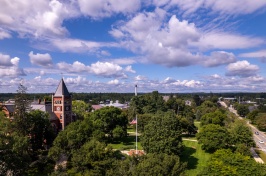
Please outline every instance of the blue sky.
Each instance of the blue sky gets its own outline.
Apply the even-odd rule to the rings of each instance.
[[[95,1],[81,0],[40,0],[36,1],[26,0],[0,0],[0,93],[16,92],[20,83],[26,86],[29,92],[42,93],[54,92],[62,76],[70,92],[134,92],[134,85],[138,84],[138,92],[150,92],[156,90],[162,93],[179,92],[265,92],[266,88],[266,1],[258,0],[235,0],[228,1],[220,0],[149,0],[145,1],[137,0],[99,0]]]

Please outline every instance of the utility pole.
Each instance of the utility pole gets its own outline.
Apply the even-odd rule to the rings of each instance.
[[[137,123],[138,125],[137,116],[137,107],[136,109],[136,154],[138,154],[137,145]],[[135,96],[137,96],[137,85],[135,85]]]

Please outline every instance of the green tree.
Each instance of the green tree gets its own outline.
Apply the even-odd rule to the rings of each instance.
[[[102,108],[92,113],[90,117],[93,122],[93,125],[104,132],[104,134],[109,135],[110,138],[113,139],[113,130],[119,126],[122,128],[123,132],[122,136],[126,136],[127,134],[127,128],[128,120],[126,115],[121,109],[117,108],[110,106],[112,107],[108,107]]]
[[[77,119],[81,120],[84,119],[85,114],[89,112],[89,106],[90,108],[89,104],[88,104],[83,101],[79,100],[75,100],[73,101],[72,102],[72,112],[76,115]]]
[[[249,112],[249,110],[247,105],[239,104],[237,107],[237,112],[241,117],[245,117]]]
[[[226,125],[225,124],[224,122],[227,116],[219,110],[217,110],[214,112],[207,113],[201,117],[201,124],[202,126],[210,124],[216,124],[222,126]]]
[[[265,176],[266,174],[266,166],[262,164],[258,163],[252,158],[248,156],[243,155],[239,153],[234,153],[230,150],[228,149],[223,149],[215,152],[212,156],[206,167],[204,169],[199,175],[202,176],[211,176],[215,175],[232,176],[251,176],[249,175],[256,176]]]
[[[141,137],[141,143],[146,153],[159,153],[174,154],[179,155],[181,151],[182,145],[181,133],[182,133],[181,125],[179,121],[173,112],[167,111],[169,112],[163,113],[158,113],[153,117],[152,118],[146,126],[145,125],[144,131]]]
[[[253,138],[253,134],[249,126],[247,126],[246,122],[243,120],[238,120],[231,124],[229,131],[231,136],[231,140],[233,145],[242,144],[248,147],[252,147],[254,144]]]
[[[250,112],[247,114],[247,118],[251,120],[251,123],[255,123],[255,120],[258,115],[259,111],[257,110],[253,110],[255,111]]]
[[[27,114],[27,133],[30,139],[31,149],[34,151],[45,149],[51,145],[55,137],[55,135],[49,120],[49,114],[45,112],[38,110],[34,110]]]
[[[15,131],[15,129],[14,124],[10,121],[11,120],[1,116],[0,119],[0,171],[0,175],[9,175],[7,174],[16,175],[23,175],[28,167],[29,164],[31,160],[28,150],[29,146],[28,137],[21,136],[20,134]]]
[[[229,133],[226,128],[219,125],[213,124],[209,124],[204,126],[203,126],[200,132],[196,135],[198,140],[201,145],[202,143],[202,149],[207,151],[209,152],[213,152],[219,149],[227,148],[230,144],[230,140]]]
[[[83,121],[79,121],[73,122],[68,125],[64,131],[61,131],[55,139],[52,146],[49,151],[49,156],[55,161],[56,161],[63,155],[70,157],[72,156],[72,152],[79,149],[88,141],[93,137],[93,133],[94,129],[92,123],[90,119],[84,119]]]
[[[15,103],[14,118],[14,122],[16,125],[17,131],[20,131],[18,132],[24,135],[27,135],[27,114],[30,110],[30,102],[27,95],[27,88],[24,86],[20,84],[18,88],[17,93],[15,97]]]
[[[134,176],[144,175],[148,175],[153,176],[153,175],[172,176],[180,175],[184,174],[184,172],[186,168],[186,163],[182,163],[179,157],[175,155],[169,155],[162,153],[159,154],[151,153],[140,159],[140,161],[137,165],[133,173]]]
[[[93,139],[89,141],[82,146],[79,150],[73,152],[73,157],[71,158],[71,162],[69,167],[71,167],[72,168],[68,170],[68,174],[73,175],[78,175],[76,174],[83,175],[93,175],[95,176],[100,175],[98,176],[106,175],[106,172],[112,168],[116,160],[121,158],[122,155],[121,155],[119,151],[115,151],[110,147],[105,144]]]
[[[259,115],[256,119],[255,122],[255,123],[259,129],[260,130],[265,131],[266,129],[266,115],[264,114]]]

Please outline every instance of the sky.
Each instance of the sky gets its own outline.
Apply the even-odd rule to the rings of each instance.
[[[0,93],[15,93],[19,84],[23,84],[27,89],[29,93],[54,93],[62,77],[70,92],[99,92],[134,93],[135,84],[138,86],[138,92],[147,92],[158,91],[162,93],[207,92],[266,92],[266,1],[262,0],[171,0],[69,0],[0,0]]]

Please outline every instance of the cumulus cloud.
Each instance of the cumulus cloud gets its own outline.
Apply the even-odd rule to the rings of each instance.
[[[149,62],[170,67],[183,67],[193,65],[203,65],[209,67],[213,67],[230,63],[237,61],[234,54],[224,51],[213,51],[209,56],[204,54],[204,51],[207,51],[215,49],[240,49],[258,46],[264,42],[262,39],[225,32],[217,32],[211,31],[205,32],[195,26],[196,25],[185,20],[179,20],[175,14],[167,21],[166,20],[167,16],[165,10],[158,8],[153,12],[143,12],[138,14],[126,22],[120,23],[109,32],[121,42],[121,46],[133,51],[134,53],[142,55],[144,59],[143,62]],[[119,32],[119,35],[115,35]]]
[[[3,66],[12,66],[13,65],[11,61],[11,59],[9,55],[5,55],[1,53],[0,54],[0,67]]]
[[[52,35],[65,35],[68,31],[62,26],[63,20],[74,17],[79,14],[74,5],[62,2],[55,0],[48,1],[44,0],[34,1],[26,0],[22,1],[16,0],[12,1],[12,3],[4,0],[1,4],[0,11],[0,24],[4,24],[8,30],[18,32],[22,36],[31,36],[36,37],[45,36],[49,34]]]
[[[141,75],[137,75],[135,78],[136,81],[143,81],[147,80],[147,77]]]
[[[5,54],[0,53],[0,76],[5,77],[15,77],[24,76],[26,75],[23,69],[21,68],[19,68],[19,63],[20,59],[17,57],[12,58],[8,55],[3,55]]]
[[[248,62],[249,61],[244,60],[242,61],[238,61],[234,63],[229,64],[227,67],[226,77],[227,76],[233,76],[246,77],[255,76],[257,73],[259,69],[260,68],[256,65],[253,65]]]
[[[213,67],[221,65],[223,65],[235,62],[236,60],[236,58],[234,54],[233,53],[229,53],[224,51],[215,51],[217,52],[212,52],[210,56],[206,56],[206,60],[203,63],[204,66],[209,67]]]
[[[57,63],[57,66],[62,72],[67,73],[82,73],[86,74],[87,73],[92,74],[97,76],[111,78],[109,77],[120,78],[127,78],[126,72],[136,73],[135,72],[130,65],[124,68],[116,64],[109,62],[99,62],[93,63],[90,65],[86,65],[78,61],[76,61],[71,64],[64,62]]]
[[[117,79],[113,80],[108,81],[107,85],[108,84],[115,85],[119,84],[119,80]]]
[[[34,54],[32,50],[29,54],[30,60],[31,63],[35,65],[46,67],[51,67],[53,65],[51,56],[49,56],[51,55],[47,53],[43,54],[39,54],[41,53]]]
[[[78,0],[79,5],[80,9],[83,14],[91,17],[94,18],[108,17],[114,14],[120,13],[125,14],[133,13],[139,9],[141,4],[140,1],[141,0],[132,0],[128,1],[120,0],[102,0],[92,1],[82,0]]]

